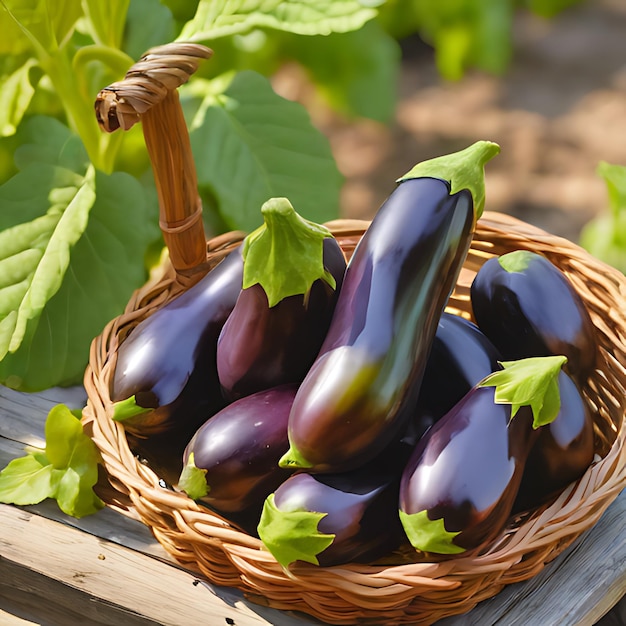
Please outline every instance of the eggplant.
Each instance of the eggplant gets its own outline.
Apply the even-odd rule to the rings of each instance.
[[[471,305],[474,317],[479,327],[500,351],[504,359],[513,360],[535,356],[564,355],[568,358],[567,370],[581,385],[595,368],[597,351],[593,323],[583,301],[565,274],[543,255],[527,250],[517,250],[498,257],[493,257],[486,261],[477,273],[470,288]]]
[[[433,555],[458,555],[470,550],[479,550],[500,534],[512,513],[529,454],[543,427],[558,415],[559,403],[558,374],[561,370],[565,357],[545,357],[503,364],[505,369],[494,373],[473,387],[457,404],[427,431],[414,449],[402,475],[399,498],[399,514],[409,541],[417,550]],[[517,374],[515,390],[511,385]],[[530,390],[531,397],[523,396]]]
[[[302,219],[286,198],[273,198],[262,207],[265,225],[244,239],[244,287],[218,338],[217,351],[217,371],[224,396],[229,401],[282,384],[301,382],[315,359],[328,329],[346,267],[345,257],[337,241],[326,228]],[[303,281],[294,284],[293,276]]]
[[[322,566],[329,566],[352,562],[370,562],[387,555],[406,541],[402,527],[396,513],[400,476],[410,453],[410,447],[398,444],[386,450],[373,461],[350,472],[322,474],[300,472],[293,475],[283,483],[266,499],[257,531],[265,546],[285,568],[298,560]]]
[[[211,417],[197,430],[186,447],[183,456],[183,470],[177,487],[194,499],[199,500],[224,513],[241,512],[256,505],[260,506],[268,495],[293,473],[278,466],[278,461],[288,448],[287,425],[289,412],[297,389],[297,385],[287,384],[246,396],[233,402]]]
[[[482,209],[479,190],[484,183],[483,164],[498,151],[497,145],[486,142],[479,142],[460,153],[420,164],[405,176],[374,217],[350,259],[330,327],[319,354],[298,390],[289,419],[290,450],[280,462],[284,466],[307,468],[315,472],[338,472],[353,469],[372,459],[404,431],[415,402],[438,322],[468,251],[477,217]]]
[[[500,369],[501,355],[492,343],[472,321],[445,311],[440,319],[425,370],[414,416],[411,420],[409,437],[415,442],[431,426],[446,413],[476,384],[493,372]]]
[[[146,437],[175,429],[179,432],[184,430],[189,438],[208,416],[224,406],[216,366],[217,338],[233,308],[241,290],[243,271],[243,259],[239,245],[197,283],[141,321],[120,344],[110,387],[110,398],[114,402],[113,418],[123,423],[126,430],[138,437]]]
[[[561,406],[558,416],[551,423],[542,427],[538,437],[529,454],[513,510],[515,512],[533,509],[556,495],[571,483],[581,478],[594,460],[595,450],[593,416],[578,387],[572,378],[562,371],[559,375],[559,386]]]

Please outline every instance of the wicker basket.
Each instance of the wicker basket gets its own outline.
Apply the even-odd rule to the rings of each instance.
[[[583,299],[595,324],[599,364],[583,392],[595,416],[596,460],[581,479],[567,488],[559,497],[536,510],[512,519],[501,536],[484,550],[442,562],[427,562],[400,552],[380,562],[322,568],[299,563],[287,574],[258,540],[240,527],[167,486],[166,470],[137,449],[140,444],[126,434],[122,425],[110,419],[109,383],[114,369],[117,347],[134,325],[185,289],[192,280],[218,263],[244,236],[233,232],[207,241],[201,259],[190,264],[173,257],[161,276],[136,292],[122,315],[111,321],[93,343],[85,380],[88,402],[82,419],[101,452],[108,483],[102,494],[108,505],[147,524],[163,547],[181,563],[217,585],[240,588],[251,600],[280,609],[299,610],[331,624],[379,623],[392,624],[429,624],[439,619],[471,610],[477,603],[498,593],[506,585],[531,578],[596,522],[626,484],[626,420],[624,407],[626,395],[626,278],[570,242],[505,215],[485,212],[477,225],[472,247],[447,309],[470,319],[469,286],[476,272],[486,259],[516,249],[530,249],[544,254],[568,276]],[[328,224],[348,256],[367,227],[367,222],[340,220]],[[193,225],[196,207],[192,205],[177,222]],[[165,47],[156,54],[167,65],[173,48]],[[186,50],[199,59],[202,55],[190,47]],[[119,97],[123,90],[118,86],[114,91]],[[180,46],[173,53],[180,58]],[[170,254],[177,249],[169,244]]]

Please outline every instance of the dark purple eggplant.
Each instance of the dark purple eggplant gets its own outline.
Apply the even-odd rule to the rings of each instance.
[[[581,477],[593,462],[595,449],[593,417],[576,384],[564,371],[559,376],[559,385],[561,408],[555,420],[542,427],[538,438],[529,454],[521,483],[513,510],[517,512],[535,508],[560,492],[568,485]]]
[[[288,448],[287,425],[289,412],[297,389],[296,385],[290,384],[255,393],[235,401],[208,419],[197,431],[188,444],[183,455],[183,471],[177,486],[194,499],[202,501],[219,511],[225,513],[240,512],[256,505],[261,505],[267,496],[292,473],[278,466],[278,461]]]
[[[595,367],[597,350],[593,323],[581,298],[565,274],[547,258],[537,253],[525,250],[518,250],[486,261],[477,274],[471,286],[471,303],[474,317],[478,325],[500,351],[504,359],[511,360],[535,356],[564,355],[568,358],[566,369],[579,383],[583,383]]]
[[[281,461],[281,465],[308,468],[316,472],[335,472],[353,469],[373,458],[405,430],[415,402],[438,322],[468,251],[477,217],[482,209],[480,192],[474,195],[473,186],[484,189],[484,163],[499,151],[495,144],[479,142],[464,151],[417,165],[399,184],[377,213],[351,256],[328,334],[318,356],[301,385],[292,408],[289,425],[290,451]],[[458,181],[456,165],[460,162],[463,167]],[[468,170],[472,172],[472,184],[466,183]]]
[[[545,373],[538,359],[515,362],[517,366],[498,371],[477,384],[447,413],[428,430],[416,446],[405,468],[401,482],[399,502],[400,517],[409,541],[418,550],[431,554],[452,555],[482,548],[501,533],[512,512],[529,454],[544,425],[557,416],[559,408],[558,376],[565,358],[544,357]],[[515,391],[511,385],[512,377],[519,373]],[[529,392],[533,395],[527,397],[518,396]],[[492,380],[500,386],[488,386]],[[508,401],[501,397],[504,392]]]
[[[415,441],[434,423],[446,413],[476,384],[493,372],[500,369],[501,356],[491,342],[472,321],[444,311],[440,319],[426,366],[417,402],[416,414],[411,420],[409,436]]]
[[[265,225],[247,237],[244,243],[244,287],[219,336],[217,350],[218,374],[224,395],[230,401],[255,392],[282,384],[301,382],[315,359],[328,329],[346,267],[345,257],[337,241],[327,229],[302,219],[285,198],[274,198],[262,207]],[[254,271],[248,271],[249,264],[256,264]],[[250,272],[255,282],[248,286]],[[254,255],[259,244],[263,249]],[[302,281],[294,283],[292,277]]]
[[[188,437],[212,414],[224,406],[216,369],[216,349],[218,336],[241,291],[243,271],[243,261],[239,245],[197,283],[139,323],[120,344],[110,388],[111,399],[114,403],[113,418],[121,422],[129,432],[139,437],[145,437],[174,429],[188,431]]]
[[[357,469],[343,473],[315,474],[303,472],[292,475],[266,500],[257,531],[265,546],[285,568],[298,560],[324,566],[329,566],[352,562],[369,562],[387,555],[406,540],[397,514],[398,488],[403,467],[411,448],[400,444],[388,449],[373,461]]]

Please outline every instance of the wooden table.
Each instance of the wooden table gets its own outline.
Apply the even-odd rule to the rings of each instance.
[[[260,626],[310,626],[320,623],[305,616],[264,608],[245,600],[237,590],[214,587],[174,562],[145,526],[108,508],[80,520],[63,515],[52,500],[28,507],[0,505],[0,625],[84,626],[101,624],[127,626],[170,625],[175,626]],[[596,524],[532,580],[512,585],[466,614],[439,621],[437,626],[526,626],[623,625],[626,615],[626,529],[626,491],[622,492]],[[43,447],[44,422],[50,408],[59,402],[81,409],[85,401],[84,389],[54,389],[38,394],[22,394],[0,386],[0,469],[14,458],[24,455],[24,446]]]

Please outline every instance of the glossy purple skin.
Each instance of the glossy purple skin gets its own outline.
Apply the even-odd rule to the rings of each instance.
[[[471,302],[474,315],[478,325],[500,351],[505,361],[536,356],[563,355],[569,359],[564,369],[571,374],[580,382],[584,382],[595,367],[597,349],[594,336],[594,327],[582,300],[564,273],[546,258],[535,253],[526,270],[518,272],[508,272],[500,264],[497,257],[491,258],[481,267],[471,286]]]
[[[274,503],[277,509],[289,510],[295,506],[301,510],[328,514],[320,520],[317,527],[320,533],[336,535],[331,545],[317,555],[320,566],[329,566],[353,562],[369,562],[385,555],[398,547],[406,539],[397,514],[398,489],[402,469],[408,457],[409,448],[397,445],[389,454],[383,453],[376,461],[349,472],[333,474],[311,474],[306,472],[294,474],[275,490]]]
[[[278,461],[288,448],[287,426],[288,416],[298,386],[290,384],[259,392],[233,402],[212,417],[199,428],[185,449],[182,463],[187,464],[189,456],[193,451],[195,467],[207,470],[206,481],[211,490],[202,500],[220,512],[238,512],[262,503],[269,494],[293,472],[278,467]]]
[[[239,246],[198,282],[166,305],[161,307],[134,328],[118,348],[115,371],[111,384],[111,398],[114,402],[134,396],[138,405],[155,410],[124,421],[125,429],[138,436],[148,436],[175,428],[188,430],[190,436],[206,417],[224,405],[220,390],[216,367],[216,349],[218,336],[240,293],[243,274],[243,262]]]
[[[414,442],[431,426],[454,406],[474,386],[484,378],[500,368],[501,356],[491,342],[472,321],[444,311],[440,319],[425,370],[419,395],[415,415],[412,419],[410,429]]]
[[[301,382],[315,359],[327,332],[344,276],[346,265],[345,257],[337,241],[333,238],[326,238],[323,243],[325,268],[331,273],[336,282],[336,290],[323,280],[314,281],[307,299],[302,295],[289,296],[270,308],[265,292],[259,283],[241,291],[234,308],[219,336],[217,350],[217,369],[224,396],[230,401],[261,390],[287,383]]]
[[[511,421],[511,406],[494,402],[494,387],[475,387],[424,435],[414,450],[402,476],[399,501],[401,511],[411,515],[426,510],[430,521],[443,518],[446,532],[460,532],[451,542],[467,550],[478,548],[494,538],[500,533],[510,516],[530,449],[538,434],[532,427],[532,413],[529,406],[522,407]]]
[[[300,387],[293,406],[289,426],[290,441],[315,471],[332,472],[352,469],[368,461],[388,445],[406,426],[410,408],[414,405],[438,322],[468,251],[474,226],[474,212],[471,194],[465,190],[450,196],[448,183],[435,178],[420,178],[401,182],[378,212],[350,259],[331,325],[319,355]]]
[[[574,381],[562,371],[559,375],[559,388],[561,403],[561,409],[554,421],[540,429],[540,433],[527,459],[525,470],[513,511],[529,510],[536,507],[557,494],[572,482],[579,479],[591,465],[595,452],[594,430],[592,414]]]

